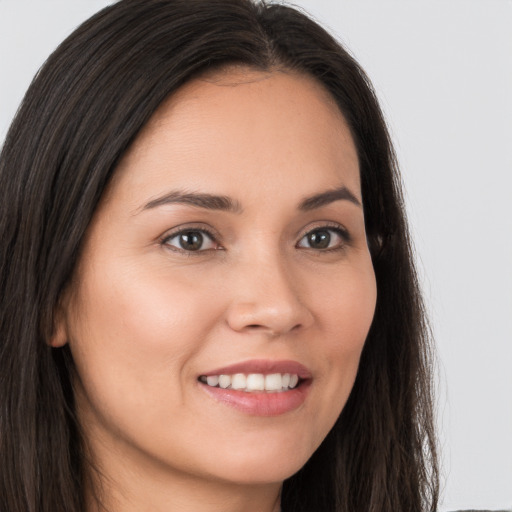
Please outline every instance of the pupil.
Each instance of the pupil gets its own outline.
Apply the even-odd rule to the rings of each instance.
[[[317,231],[309,234],[309,243],[312,248],[323,249],[328,248],[330,243],[331,237],[329,231]]]
[[[180,235],[180,245],[183,249],[188,250],[193,250],[191,251],[197,250],[201,248],[203,242],[203,238],[202,234],[196,231],[192,231],[188,232],[185,232]]]

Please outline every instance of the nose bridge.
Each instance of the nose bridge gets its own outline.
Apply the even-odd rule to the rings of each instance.
[[[256,252],[240,261],[236,273],[233,292],[233,300],[228,316],[228,321],[231,327],[238,331],[263,331],[272,335],[280,335],[300,327],[305,328],[311,323],[312,315],[304,303],[300,291],[300,284],[297,280],[290,265],[278,249]]]

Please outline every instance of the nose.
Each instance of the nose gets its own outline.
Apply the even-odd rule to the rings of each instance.
[[[243,267],[239,268],[232,282],[233,299],[227,313],[227,321],[231,329],[240,332],[259,332],[271,337],[275,337],[307,328],[313,323],[313,315],[309,307],[304,303],[300,280],[281,262],[273,262],[268,258],[259,263],[253,260]]]

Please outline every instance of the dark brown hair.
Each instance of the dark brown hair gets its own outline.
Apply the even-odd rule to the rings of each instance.
[[[244,0],[120,0],[84,23],[53,53],[34,79],[9,131],[0,158],[0,510],[12,512],[84,512],[84,487],[89,468],[75,415],[71,378],[73,364],[68,347],[53,350],[46,342],[51,335],[55,308],[74,271],[87,227],[121,157],[163,100],[195,76],[236,62],[260,70],[279,68],[297,71],[315,77],[334,97],[350,128],[359,156],[366,228],[377,281],[378,297],[374,320],[364,348],[354,388],[337,423],[305,466],[283,484],[282,505],[284,512],[388,512],[435,511],[438,497],[438,474],[433,423],[429,338],[409,241],[396,161],[383,118],[368,78],[347,51],[324,30],[295,8]]]

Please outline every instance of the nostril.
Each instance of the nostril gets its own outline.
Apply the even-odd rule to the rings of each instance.
[[[263,332],[272,337],[277,337],[287,332],[295,331],[300,330],[303,324],[297,324],[290,329],[273,328],[273,327],[260,324],[250,324],[244,327],[245,332],[254,331]]]
[[[254,302],[247,302],[237,301],[233,304],[231,304],[227,312],[226,320],[230,328],[238,332],[253,333],[267,333],[273,337],[275,337],[292,331],[296,333],[302,328],[307,327],[312,319],[312,313],[296,299],[293,300],[276,302],[271,300]]]

